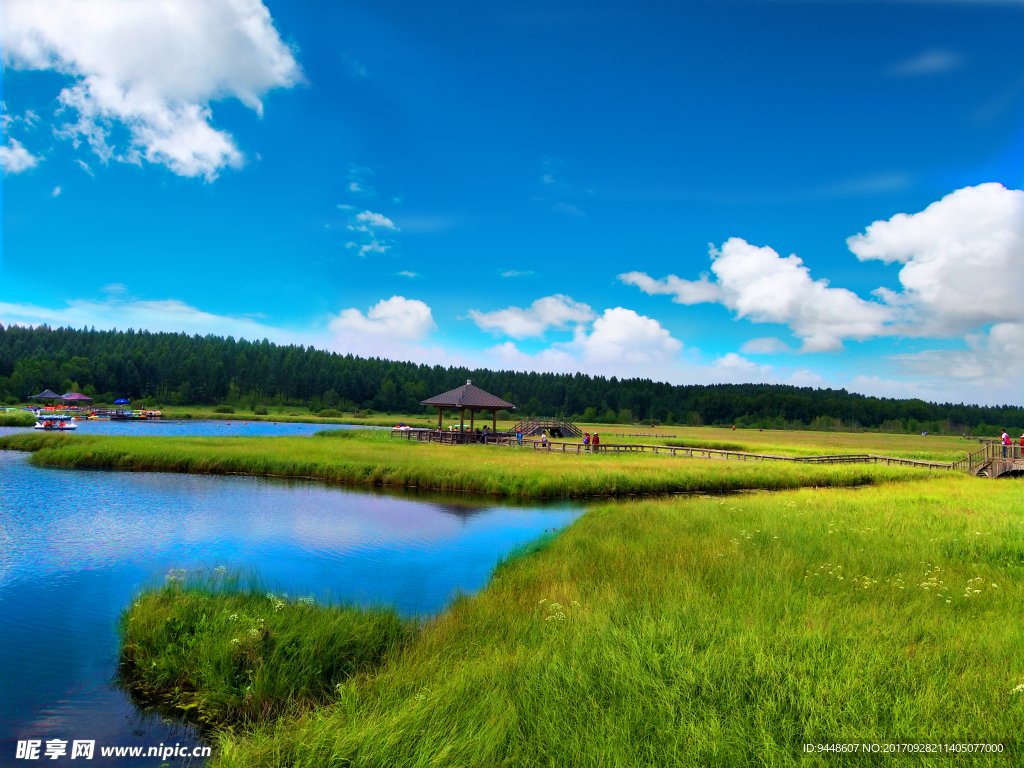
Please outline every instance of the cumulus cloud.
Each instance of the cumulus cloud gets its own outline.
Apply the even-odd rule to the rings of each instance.
[[[3,46],[4,64],[19,69],[56,71],[73,79],[58,95],[62,110],[78,118],[61,126],[58,133],[78,141],[84,139],[105,163],[111,159],[140,164],[142,159],[163,165],[180,176],[214,179],[223,167],[241,167],[245,159],[229,133],[212,127],[211,101],[234,97],[262,116],[262,98],[272,89],[293,87],[303,76],[290,48],[282,42],[267,8],[258,0],[9,0],[4,5]],[[128,140],[123,146],[112,144],[118,126],[127,129]]]
[[[393,222],[382,214],[376,213],[367,210],[360,213],[355,217],[357,221],[368,227],[384,227],[393,230],[398,230]]]
[[[658,366],[667,364],[682,351],[682,343],[676,339],[656,320],[622,307],[605,310],[601,317],[594,320],[592,332],[588,333],[578,326],[573,343],[582,351],[582,358],[585,363],[618,363],[628,365]]]
[[[9,138],[5,144],[0,147],[0,163],[3,167],[3,175],[22,173],[35,167],[43,158],[32,155],[17,139]]]
[[[749,318],[753,323],[786,323],[803,342],[802,350],[808,352],[840,349],[844,338],[864,339],[881,334],[893,311],[880,303],[865,301],[849,290],[829,287],[828,280],[812,280],[809,270],[795,254],[784,258],[769,247],[756,247],[739,238],[731,238],[719,249],[711,248],[712,270],[717,280],[713,283],[705,276],[694,282],[672,276],[657,282],[642,272],[619,275],[623,282],[636,285],[647,293],[673,293],[679,303],[692,304],[704,301],[718,302],[733,311],[738,318]]]
[[[1024,323],[1024,190],[1010,190],[995,182],[955,191],[916,214],[899,214],[886,221],[877,221],[846,242],[858,259],[903,264],[898,277],[904,289],[899,293],[879,288],[875,293],[889,304],[904,310],[906,323],[915,327],[898,329],[912,335],[935,337],[964,334],[986,324],[1003,322]]]
[[[587,320],[576,320],[572,341],[554,343],[534,354],[521,351],[513,341],[507,341],[486,351],[501,366],[518,369],[568,372],[585,371],[604,375],[657,377],[663,380],[679,381],[684,374],[678,364],[683,345],[656,320],[622,307],[606,309],[600,316],[595,316],[588,306],[583,305],[589,314]],[[563,299],[567,297],[547,297]]]
[[[365,315],[357,309],[352,308],[344,310],[329,323],[329,329],[338,334],[406,341],[420,339],[436,328],[430,307],[422,301],[406,298],[396,295],[369,308]]]
[[[775,337],[762,337],[748,340],[741,347],[741,352],[748,354],[777,354],[794,351],[789,346],[779,339]]]
[[[899,354],[889,359],[902,374],[932,378],[931,392],[948,391],[940,381],[966,383],[1006,393],[1010,400],[1019,397],[1024,361],[1024,192],[992,183],[957,190],[915,214],[900,213],[887,220],[875,222],[846,242],[858,260],[900,265],[898,290],[879,288],[872,292],[877,300],[869,302],[848,291],[811,278],[809,270],[797,256],[781,257],[769,247],[759,248],[735,237],[711,252],[713,279],[706,275],[693,282],[673,275],[658,281],[639,271],[620,275],[620,280],[651,294],[669,294],[679,303],[717,302],[753,322],[783,323],[803,341],[802,352],[838,349],[844,340],[895,336],[938,339],[962,338],[966,348]],[[778,339],[752,339],[740,351],[765,355],[786,350]]]
[[[686,280],[673,275],[660,280],[653,279],[645,273],[633,271],[619,275],[618,279],[626,284],[638,286],[643,292],[651,295],[662,294],[673,295],[673,302],[688,305],[716,302],[722,298],[722,290],[718,284],[710,282],[708,274],[704,273],[695,281]]]
[[[505,309],[488,312],[470,310],[468,314],[482,330],[498,333],[517,339],[542,337],[549,328],[564,330],[570,324],[587,323],[596,316],[588,305],[574,301],[566,295],[557,294],[536,300],[526,309],[513,306]]]

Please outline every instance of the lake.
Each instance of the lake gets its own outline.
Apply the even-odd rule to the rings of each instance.
[[[15,756],[17,740],[64,739],[77,739],[97,741],[93,765],[162,765],[161,759],[101,758],[100,746],[148,746],[202,743],[194,729],[139,711],[113,683],[118,647],[116,619],[140,588],[162,582],[169,569],[217,567],[256,571],[270,590],[329,601],[394,604],[405,615],[427,616],[442,610],[454,594],[482,589],[497,562],[516,546],[569,523],[583,510],[580,504],[514,506],[468,494],[435,495],[364,490],[307,482],[256,478],[40,468],[29,464],[27,454],[0,450],[0,686],[0,765],[26,765]],[[172,426],[94,422],[97,432],[165,430]],[[296,428],[319,429],[321,425],[276,425],[260,422],[247,425],[271,434],[296,434]],[[210,422],[193,422],[191,429],[227,430]],[[169,758],[171,766],[201,763]]]

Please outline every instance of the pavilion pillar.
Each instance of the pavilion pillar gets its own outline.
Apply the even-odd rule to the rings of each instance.
[[[474,431],[475,417],[475,409],[470,408],[471,417],[470,432],[472,433]]]
[[[442,428],[442,417],[443,409],[439,407],[438,410],[438,426],[439,432]]]
[[[496,409],[492,409],[492,432],[495,433],[497,432],[496,427]]]
[[[464,429],[464,416],[465,410],[464,408],[460,408],[460,436]],[[461,435],[460,438],[461,441]]]

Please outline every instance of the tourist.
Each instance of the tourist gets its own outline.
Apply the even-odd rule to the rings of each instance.
[[[549,449],[547,438],[546,430],[542,432],[541,440],[542,448],[548,447]]]
[[[592,449],[596,449],[600,444],[600,439],[598,433],[595,432],[592,438]]]
[[[590,433],[586,432],[583,440],[584,450],[585,451],[589,450],[590,440]]]
[[[518,425],[516,431],[516,437],[518,446],[522,447],[522,443],[523,437],[522,432],[521,425]]]
[[[1009,446],[1011,442],[1008,434],[1004,428],[1001,435],[1002,453],[1002,457],[1005,459],[1007,456],[1007,446]]]

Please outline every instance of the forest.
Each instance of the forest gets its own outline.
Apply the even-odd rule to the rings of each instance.
[[[516,415],[563,416],[593,423],[630,423],[704,425],[732,425],[749,428],[840,429],[988,435],[1000,428],[1024,428],[1024,408],[1018,405],[984,406],[870,397],[846,391],[768,384],[675,385],[644,379],[431,366],[376,358],[363,358],[294,345],[178,333],[11,326],[0,325],[0,400],[12,405],[48,388],[60,393],[79,391],[107,404],[120,397],[164,406],[229,403],[244,407],[298,405],[313,411],[372,411],[409,414],[426,412],[419,401],[464,384],[466,379],[516,405]]]

